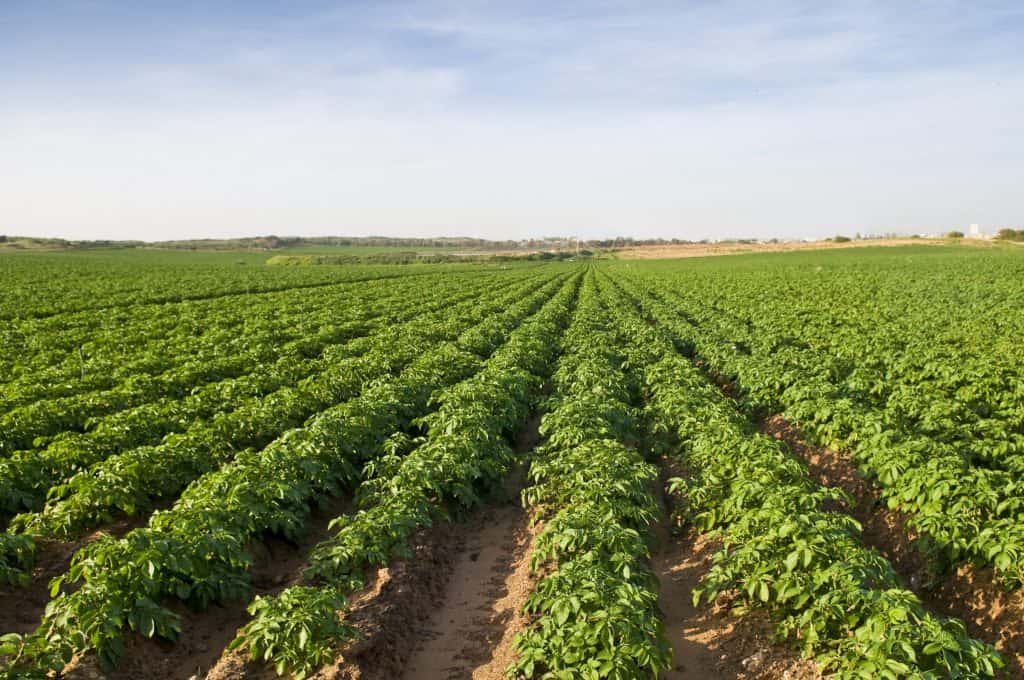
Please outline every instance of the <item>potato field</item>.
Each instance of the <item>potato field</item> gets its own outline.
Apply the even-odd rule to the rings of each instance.
[[[267,255],[120,251],[0,255],[0,678],[478,678],[1024,678],[1024,249],[948,246],[834,250],[652,261],[606,260],[465,264],[268,266]]]

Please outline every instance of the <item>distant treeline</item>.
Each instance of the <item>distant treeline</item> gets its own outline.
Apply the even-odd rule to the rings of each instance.
[[[67,250],[78,250],[145,247],[146,243],[138,241],[92,240],[86,241],[51,238],[28,237],[0,235],[0,245],[6,249]]]
[[[361,255],[347,254],[331,254],[279,255],[272,257],[267,261],[267,265],[340,265],[363,264],[424,264],[485,263],[536,261],[558,261],[594,257],[590,250],[582,250],[578,253],[565,251],[557,252],[548,251],[519,254],[424,254],[413,252],[370,253]]]
[[[995,237],[996,239],[1010,241],[1024,241],[1024,229],[1017,229],[1005,228],[998,231]]]
[[[8,248],[85,250],[92,249],[131,248],[216,251],[225,250],[282,250],[315,247],[358,247],[416,249],[480,250],[493,251],[574,250],[580,246],[592,243],[561,237],[515,240],[492,240],[468,237],[402,238],[386,237],[285,237],[272,235],[231,239],[200,239],[148,242],[132,240],[78,240],[0,235],[0,243]],[[642,243],[631,239],[618,239],[621,246]]]
[[[490,241],[483,239],[463,237],[411,238],[374,237],[282,237],[270,236],[220,240],[210,239],[157,242],[149,245],[153,247],[180,249],[223,249],[228,250],[249,249],[277,250],[310,247],[362,247],[407,248],[412,249],[427,248],[488,249],[517,249],[521,247],[520,241]]]
[[[203,239],[150,242],[131,240],[76,240],[0,235],[0,248],[31,250],[90,250],[119,248],[206,251],[236,251],[240,250],[283,251],[307,248],[383,248],[400,250],[381,255],[380,262],[407,261],[414,257],[419,261],[449,261],[429,259],[448,255],[424,254],[418,251],[443,249],[462,253],[452,256],[461,261],[477,253],[491,260],[494,252],[528,253],[532,254],[557,252],[575,254],[578,250],[605,251],[647,246],[702,244],[741,244],[786,242],[786,239],[733,239],[699,240],[655,238],[646,239],[625,237],[586,240],[567,237],[551,237],[515,240],[492,240],[468,237],[402,238],[380,236],[360,237],[292,237],[272,235],[231,239]],[[995,238],[1008,241],[1024,241],[1024,229],[1000,229]],[[895,232],[876,235],[855,235],[852,240],[908,238]],[[360,262],[369,261],[370,255],[326,255],[340,261],[353,256]],[[823,240],[841,242],[852,238],[840,235]],[[962,232],[949,232],[949,237]]]

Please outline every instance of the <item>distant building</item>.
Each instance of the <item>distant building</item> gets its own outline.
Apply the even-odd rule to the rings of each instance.
[[[979,224],[971,224],[968,230],[967,237],[970,238],[982,238],[982,232]]]

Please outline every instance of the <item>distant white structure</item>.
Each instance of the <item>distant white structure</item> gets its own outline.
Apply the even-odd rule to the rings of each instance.
[[[971,224],[968,231],[967,237],[972,238],[981,238],[982,234],[981,229],[979,224]]]

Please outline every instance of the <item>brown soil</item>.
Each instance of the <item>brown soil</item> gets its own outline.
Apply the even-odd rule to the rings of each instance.
[[[0,630],[4,633],[29,633],[38,627],[46,606],[50,600],[50,580],[66,572],[75,553],[104,534],[120,537],[132,529],[144,525],[149,517],[142,516],[118,520],[105,528],[73,541],[64,542],[51,540],[40,540],[37,545],[36,561],[31,570],[31,581],[25,586],[0,586]],[[65,586],[66,591],[72,586]]]
[[[836,243],[831,241],[786,241],[774,243],[745,243],[734,241],[715,243],[701,243],[666,245],[639,246],[617,250],[614,254],[621,259],[667,259],[755,253],[840,249],[873,246],[884,246],[888,247],[914,245],[930,245],[939,246],[953,243],[974,245],[989,244],[989,242],[977,239],[965,239],[957,241],[942,239],[919,239],[897,238],[895,239],[870,239]]]
[[[729,598],[723,596],[712,605],[693,606],[691,593],[711,566],[713,554],[720,548],[720,542],[691,534],[671,539],[653,556],[652,566],[660,582],[659,599],[668,638],[673,649],[673,667],[661,675],[664,680],[689,680],[693,678],[789,680],[811,680],[823,677],[812,662],[802,659],[797,651],[775,641],[771,623],[763,611],[753,611],[737,617],[732,613]]]
[[[361,632],[364,638],[343,648],[335,663],[312,676],[318,680],[338,679],[355,680],[370,680],[399,678],[407,667],[417,640],[427,633],[431,615],[441,603],[461,540],[460,527],[444,522],[418,535],[415,540],[414,557],[379,570],[368,589],[354,598],[349,619]]]
[[[486,507],[461,528],[458,554],[448,575],[447,587],[421,634],[403,675],[406,680],[431,680],[494,677],[501,678],[505,667],[498,668],[494,676],[473,669],[489,662],[495,649],[510,630],[508,625],[516,616],[519,605],[532,591],[526,547],[531,542],[526,513],[517,499],[526,471],[520,471],[508,504]]]
[[[418,639],[403,676],[407,680],[423,680],[473,678],[503,678],[505,668],[514,660],[511,645],[515,635],[526,623],[520,609],[534,587],[529,565],[529,548],[536,533],[518,497],[526,481],[526,464],[519,464],[508,477],[503,488],[504,502],[489,504],[463,525],[456,557],[443,596]],[[524,455],[539,443],[539,417],[532,417],[516,438],[514,449]]]
[[[854,506],[844,509],[863,525],[863,543],[876,549],[891,562],[906,584],[929,609],[942,615],[959,618],[965,622],[970,635],[995,645],[1007,662],[1007,677],[1024,678],[1024,588],[1008,592],[996,583],[991,569],[978,569],[966,564],[947,574],[936,574],[926,557],[912,544],[916,534],[907,528],[907,516],[899,511],[890,509],[881,501],[877,489],[858,475],[856,466],[848,455],[807,443],[799,430],[777,414],[761,423],[764,432],[781,440],[808,463],[811,475],[822,485],[842,488],[854,498]]]
[[[424,622],[443,589],[443,575],[450,565],[452,552],[450,548],[457,539],[451,525],[443,523],[419,533],[413,538],[413,558],[372,572],[367,586],[349,598],[350,608],[345,618],[358,628],[363,637],[346,646],[333,663],[310,677],[316,680],[347,678],[395,678],[404,666],[409,647],[408,640]],[[206,677],[210,680],[275,680],[279,678],[270,666],[250,661],[246,651],[226,652]]]
[[[531,561],[535,539],[543,529],[543,522],[524,526],[517,529],[511,571],[504,580],[502,596],[492,602],[488,624],[492,629],[501,628],[500,637],[493,643],[486,661],[475,668],[472,673],[473,680],[504,680],[506,669],[513,664],[516,658],[514,643],[516,636],[528,627],[533,618],[522,610],[528,598],[533,593],[540,575],[531,569]]]
[[[659,581],[658,604],[662,612],[667,638],[672,648],[673,666],[660,676],[665,680],[688,680],[693,678],[789,680],[810,680],[822,677],[813,662],[801,659],[797,651],[775,641],[771,623],[764,612],[755,610],[738,617],[731,612],[730,599],[724,596],[710,606],[706,602],[694,607],[691,595],[712,565],[713,555],[721,548],[721,542],[690,530],[681,536],[673,535],[669,521],[664,521],[655,527],[656,549],[652,555],[651,566]],[[668,477],[687,477],[687,470],[670,458],[662,457],[662,473],[657,486],[667,515],[672,502],[664,493]]]
[[[530,625],[531,616],[523,611],[525,603],[534,590],[541,574],[531,568],[534,543],[543,528],[543,521],[533,521],[525,509],[519,507],[512,535],[513,542],[511,554],[495,573],[494,583],[499,586],[490,592],[492,598],[487,616],[482,625],[482,629],[487,631],[487,640],[489,647],[486,654],[477,653],[474,657],[475,667],[472,671],[472,680],[505,680],[505,670],[514,663],[516,657],[514,643],[516,636]],[[531,420],[526,429],[517,438],[515,451],[523,453],[532,449],[540,442],[539,426],[541,417],[537,416]],[[526,481],[521,477],[512,481],[514,487],[522,488]],[[504,583],[497,584],[500,574],[504,574]]]
[[[101,674],[96,657],[91,654],[75,661],[65,670],[64,676],[72,679],[105,677],[115,680],[141,680],[150,678],[168,680],[202,677],[215,666],[224,649],[236,635],[238,629],[249,620],[244,601],[235,601],[216,604],[202,612],[193,611],[179,601],[169,601],[164,604],[181,616],[182,636],[174,642],[130,634],[125,639],[125,653],[116,670],[108,674]],[[314,512],[307,525],[311,529],[297,545],[274,537],[249,546],[253,562],[250,570],[254,594],[273,594],[299,581],[309,552],[316,543],[327,537],[329,520],[351,510],[351,500],[338,498],[332,501],[324,510]],[[209,677],[218,677],[212,671]]]
[[[471,677],[473,666],[487,661],[492,647],[500,646],[507,621],[517,618],[505,610],[519,611],[516,603],[525,599],[532,587],[513,588],[502,598],[502,574],[515,572],[525,516],[517,501],[526,470],[521,466],[510,475],[505,487],[502,502],[493,502],[472,513],[469,519],[458,524],[442,523],[416,536],[413,559],[399,562],[377,572],[369,587],[353,600],[349,618],[360,630],[364,638],[343,648],[335,662],[315,676],[319,680],[338,678],[366,680],[406,677]],[[533,417],[516,437],[514,449],[521,454],[533,448],[539,440],[539,418]]]

